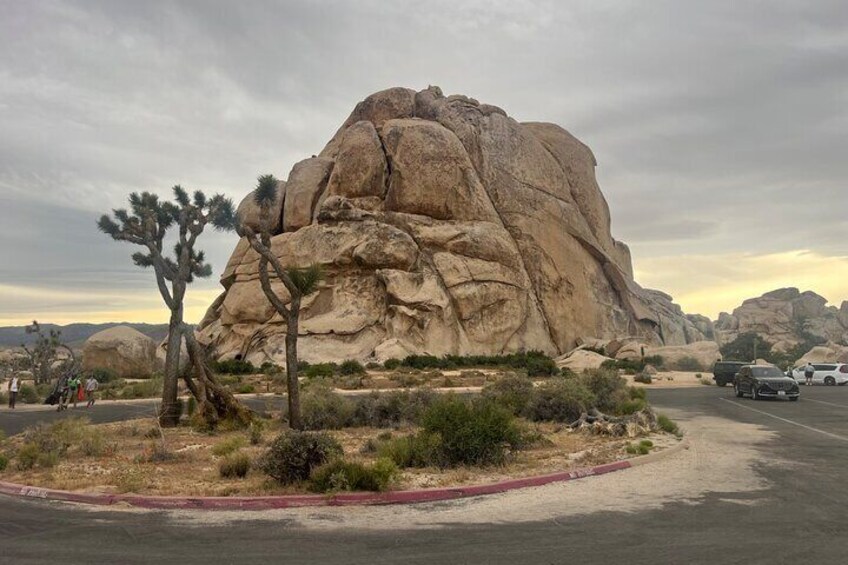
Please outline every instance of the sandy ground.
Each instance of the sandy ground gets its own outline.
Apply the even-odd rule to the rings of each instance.
[[[652,376],[653,382],[650,384],[639,383],[634,381],[634,375],[622,375],[628,382],[628,384],[639,387],[652,388],[681,388],[697,386],[715,386],[711,373],[705,372],[696,373],[692,372],[668,371],[664,371]],[[704,384],[696,375],[701,375],[703,379],[708,381],[709,385]]]
[[[755,471],[754,466],[758,459],[757,446],[772,439],[773,433],[761,427],[710,417],[698,417],[689,421],[685,428],[691,447],[654,463],[606,475],[490,496],[448,502],[402,506],[294,509],[253,512],[210,512],[168,511],[163,513],[164,518],[183,525],[225,524],[230,522],[275,521],[320,530],[344,530],[437,529],[460,525],[529,522],[602,512],[630,513],[643,510],[658,509],[669,503],[684,502],[696,505],[707,493],[755,493],[766,489],[767,484]],[[89,511],[95,513],[108,510],[90,506]],[[727,499],[738,504],[751,504],[755,502]],[[666,411],[672,417],[683,416],[677,411]],[[148,512],[144,510],[127,508],[125,512]]]

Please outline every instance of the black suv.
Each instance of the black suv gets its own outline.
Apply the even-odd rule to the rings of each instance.
[[[800,390],[796,380],[787,377],[778,367],[762,365],[746,365],[741,368],[736,376],[736,381],[734,385],[736,396],[741,397],[747,393],[754,401],[763,398],[787,398],[795,402],[800,398]]]
[[[722,387],[729,383],[735,382],[735,376],[743,366],[744,366],[748,363],[735,361],[719,361],[714,364],[713,371],[714,379],[717,385]]]

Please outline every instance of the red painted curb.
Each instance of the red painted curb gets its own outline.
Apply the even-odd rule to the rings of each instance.
[[[507,480],[502,482],[479,485],[406,491],[343,493],[331,495],[301,495],[234,497],[182,497],[79,493],[0,482],[0,494],[107,506],[122,503],[137,507],[156,509],[258,510],[290,508],[313,506],[339,506],[405,504],[439,501],[501,493],[507,491],[594,476],[630,468],[630,461],[624,460],[589,468],[538,476]]]

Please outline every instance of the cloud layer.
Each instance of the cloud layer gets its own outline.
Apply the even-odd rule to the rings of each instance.
[[[612,208],[614,235],[631,245],[641,281],[676,295],[687,310],[711,314],[734,307],[749,292],[779,282],[759,269],[775,257],[794,257],[807,269],[797,278],[790,259],[780,283],[813,288],[835,302],[848,297],[848,279],[835,266],[845,255],[848,124],[848,10],[841,1],[683,3],[671,0],[643,3],[609,1],[379,2],[104,2],[5,2],[0,27],[0,261],[0,323],[32,318],[85,320],[110,316],[153,316],[159,301],[149,275],[130,265],[130,247],[113,243],[93,229],[96,215],[122,204],[130,190],[153,190],[165,195],[172,184],[223,192],[238,200],[264,171],[285,177],[294,162],[319,151],[358,100],[374,91],[397,85],[423,88],[430,84],[499,105],[518,119],[558,122],[586,142],[599,158],[598,178]],[[236,237],[214,235],[204,245],[219,272]],[[215,294],[215,280],[198,284],[197,303]],[[715,283],[725,263],[748,266]],[[793,254],[802,250],[819,259],[814,267]],[[714,283],[739,292],[711,293]]]

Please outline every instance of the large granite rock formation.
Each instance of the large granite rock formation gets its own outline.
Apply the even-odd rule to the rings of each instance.
[[[536,349],[554,354],[569,351],[581,337],[637,336],[648,344],[683,344],[704,339],[703,331],[663,293],[643,289],[633,281],[629,249],[611,236],[609,208],[595,180],[595,158],[590,149],[561,127],[544,123],[518,123],[499,108],[462,96],[444,96],[436,86],[419,92],[399,87],[379,92],[361,102],[319,155],[297,163],[280,189],[279,226],[272,248],[286,265],[323,264],[327,277],[319,292],[306,299],[302,317],[300,351],[306,361],[401,357],[413,352],[471,354]],[[221,358],[239,356],[254,361],[283,358],[284,325],[262,294],[257,273],[258,257],[242,238],[220,279],[226,290],[210,308],[199,329],[200,339],[213,345]],[[256,221],[249,195],[239,208],[241,217]]]
[[[116,326],[97,333],[88,338],[83,347],[82,367],[84,370],[103,369],[111,371],[120,377],[127,378],[150,377],[160,366],[156,353],[156,344],[151,338],[128,326]]]
[[[773,345],[774,351],[787,351],[807,341],[807,336],[814,336],[822,340],[840,344],[848,344],[848,301],[843,302],[840,310],[833,306],[827,306],[827,300],[811,291],[801,292],[796,288],[785,288],[766,293],[760,297],[746,300],[730,314],[723,312],[715,323],[715,331],[718,342],[723,345],[734,340],[739,334],[753,332],[758,334]]]

